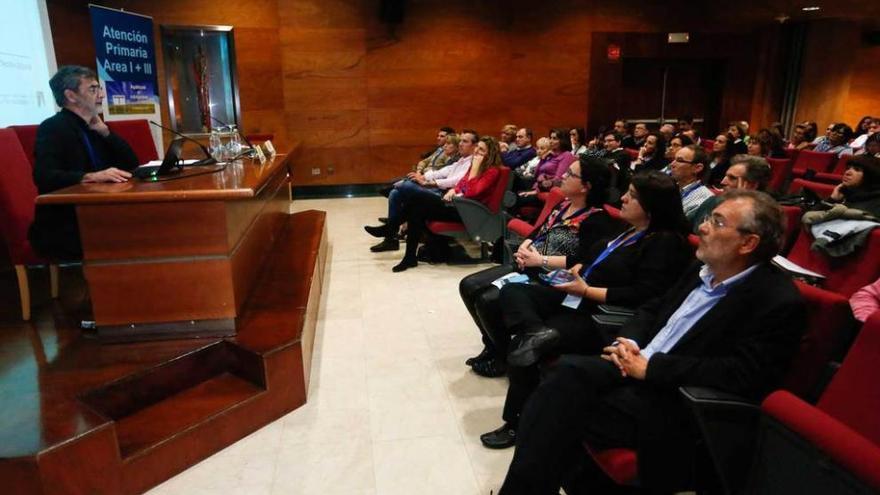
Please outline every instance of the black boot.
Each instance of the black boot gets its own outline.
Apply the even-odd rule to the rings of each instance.
[[[412,268],[418,266],[418,262],[416,259],[412,259],[404,257],[399,264],[395,265],[392,269],[393,272],[398,273],[407,270],[408,268]]]
[[[364,230],[369,234],[375,237],[380,238],[385,238],[390,236],[395,233],[390,230],[388,225],[381,225],[379,226],[364,226]]]
[[[377,244],[370,247],[371,252],[378,252],[395,251],[400,249],[399,242],[396,238],[392,237],[386,237],[383,241]]]

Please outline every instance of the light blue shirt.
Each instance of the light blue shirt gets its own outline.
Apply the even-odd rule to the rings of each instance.
[[[693,290],[674,313],[670,317],[665,325],[645,348],[639,352],[648,360],[655,353],[668,353],[706,313],[712,309],[728,292],[731,287],[741,281],[756,269],[758,265],[753,265],[745,270],[713,287],[712,283],[714,276],[708,266],[704,265],[699,272],[702,283]]]

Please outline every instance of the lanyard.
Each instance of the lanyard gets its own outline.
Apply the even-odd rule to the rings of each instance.
[[[91,162],[92,170],[100,170],[102,164],[99,157],[95,151],[88,137],[88,133],[84,131],[82,134],[83,139]]]
[[[618,247],[631,245],[637,242],[646,235],[647,229],[630,236],[624,243],[624,240],[632,231],[625,232],[609,243],[607,247],[599,255],[587,269],[581,273],[582,278],[586,280],[597,265],[598,265],[614,252]]]
[[[577,217],[588,211],[588,207],[584,207],[574,212],[566,218],[564,216],[563,211],[560,210],[548,227],[544,229],[542,233],[535,237],[533,243],[541,242],[548,237],[550,230],[558,224]],[[587,214],[587,217],[600,210],[598,208],[590,208]]]

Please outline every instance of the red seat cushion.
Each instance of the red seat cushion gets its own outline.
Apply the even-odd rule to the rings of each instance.
[[[599,451],[593,451],[589,446],[585,446],[592,457],[599,467],[613,480],[619,485],[629,485],[634,483],[638,477],[638,464],[636,451],[632,449],[622,448],[615,448]]]
[[[434,234],[443,235],[447,235],[459,233],[466,231],[464,224],[460,222],[434,221],[427,222],[428,229]]]
[[[850,255],[837,258],[831,257],[820,251],[814,251],[810,247],[814,239],[807,228],[803,228],[787,258],[800,266],[821,274],[827,277],[819,284],[822,288],[836,292],[848,298],[858,289],[875,281],[880,275],[880,229],[874,229],[869,236],[866,244]]]

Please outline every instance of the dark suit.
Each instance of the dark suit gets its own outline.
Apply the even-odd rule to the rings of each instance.
[[[83,119],[69,110],[64,109],[41,123],[37,132],[35,147],[34,180],[40,195],[79,183],[86,173],[113,167],[131,171],[138,166],[138,159],[131,147],[121,138],[112,133],[105,137],[90,129]],[[75,211],[72,205],[41,205],[36,207],[35,218],[29,233],[31,244],[38,253],[51,259],[70,260],[82,257]],[[86,138],[91,149],[86,144]]]
[[[656,353],[649,359],[645,381],[623,378],[614,365],[596,356],[564,356],[529,400],[521,417],[517,438],[517,449],[501,494],[555,494],[576,460],[583,457],[582,438],[597,449],[616,447],[636,448],[639,453],[639,477],[643,486],[657,489],[676,490],[688,488],[693,462],[694,435],[689,413],[685,410],[677,388],[686,385],[713,387],[759,400],[777,385],[797,349],[800,336],[806,325],[803,300],[788,276],[767,264],[763,264],[737,284],[676,343],[669,353]],[[698,276],[699,266],[694,266],[666,295],[642,306],[621,332],[621,336],[633,339],[644,349],[689,294],[701,281]],[[600,475],[592,480],[594,493],[609,493]],[[591,463],[587,472],[598,472]]]

